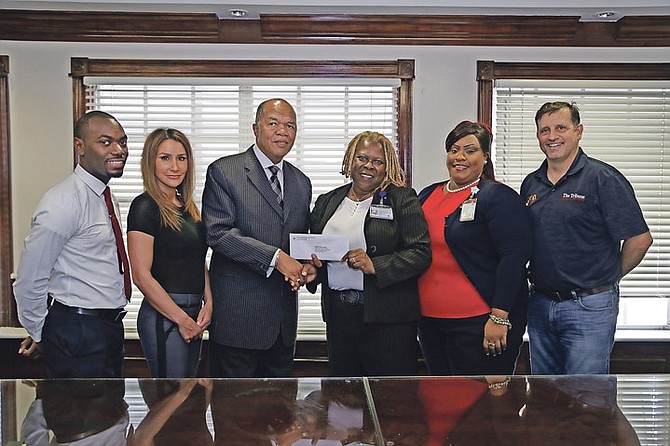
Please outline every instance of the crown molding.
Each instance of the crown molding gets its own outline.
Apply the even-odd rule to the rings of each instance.
[[[239,20],[218,17],[213,13],[163,13],[141,12],[59,11],[0,9],[0,40],[32,41],[109,42],[248,44],[302,44],[411,45],[495,46],[639,47],[644,46],[670,46],[670,16],[627,16],[616,22],[581,22],[579,16],[444,15],[381,15],[261,14],[259,19]],[[559,31],[547,33],[547,28]]]

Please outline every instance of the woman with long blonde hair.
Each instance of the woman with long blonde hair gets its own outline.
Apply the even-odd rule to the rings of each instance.
[[[144,192],[133,200],[128,217],[128,248],[133,280],[144,296],[138,316],[138,331],[152,377],[182,378],[196,376],[199,363],[203,332],[211,321],[212,302],[205,257],[208,249],[205,240],[205,229],[193,197],[195,165],[191,145],[187,137],[177,129],[160,128],[153,131],[146,139],[143,150],[141,164]]]

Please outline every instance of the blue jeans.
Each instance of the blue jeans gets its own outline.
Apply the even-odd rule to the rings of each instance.
[[[531,373],[538,375],[583,374],[609,374],[609,360],[614,341],[618,313],[619,289],[616,285],[612,290],[563,301],[555,301],[537,291],[531,292],[528,308],[528,330],[530,341],[530,353]]]

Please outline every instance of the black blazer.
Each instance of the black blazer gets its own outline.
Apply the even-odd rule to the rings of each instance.
[[[395,323],[417,321],[420,315],[417,280],[418,276],[430,265],[431,259],[430,242],[427,225],[415,191],[410,188],[390,185],[385,192],[384,203],[393,209],[393,220],[387,220],[366,216],[364,226],[367,254],[372,260],[376,271],[376,275],[364,275],[364,322]],[[351,185],[346,184],[318,197],[311,214],[310,232],[317,234],[322,233],[324,227],[348,192]],[[327,268],[322,267],[317,280],[308,285],[309,291],[314,292],[318,283],[322,283],[322,310],[324,321],[328,322],[329,309]],[[380,204],[381,198],[378,191],[373,198],[373,204]]]
[[[476,211],[474,221],[460,222],[461,207],[446,217],[444,239],[460,267],[488,305],[505,310],[523,318],[524,325],[528,292],[526,274],[526,265],[530,257],[532,246],[530,220],[527,209],[518,194],[508,186],[498,182],[482,179],[478,186]],[[419,193],[419,202],[424,203],[435,189],[444,185],[444,181],[428,186]]]

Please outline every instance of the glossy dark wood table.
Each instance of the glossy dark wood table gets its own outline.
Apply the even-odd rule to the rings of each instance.
[[[384,446],[501,445],[670,445],[670,375],[600,376],[532,377],[374,378],[336,379],[308,378],[269,380],[226,380],[222,379],[174,380],[131,379],[119,380],[2,381],[0,394],[2,431],[1,446],[62,444],[83,445],[268,445],[317,446],[368,445]]]

